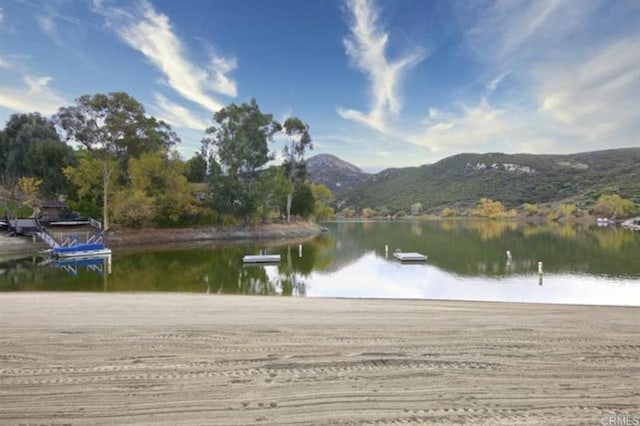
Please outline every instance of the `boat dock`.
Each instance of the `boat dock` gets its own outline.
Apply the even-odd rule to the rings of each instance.
[[[102,230],[102,224],[94,219],[84,220],[82,224],[89,224],[93,229],[91,233],[87,233],[84,237],[68,234],[56,237],[39,219],[35,218],[20,219],[7,217],[5,221],[8,230],[11,235],[21,235],[32,236],[35,242],[36,238],[44,242],[50,247],[49,254],[55,257],[65,258],[84,257],[107,256],[111,254],[111,250],[104,246],[104,238]]]

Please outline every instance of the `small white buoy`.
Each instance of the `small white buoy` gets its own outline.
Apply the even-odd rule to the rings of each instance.
[[[302,247],[302,246],[300,243],[299,248],[299,256],[301,259],[303,250]]]
[[[538,272],[539,274],[543,274],[543,263],[544,262],[540,261],[538,263]]]

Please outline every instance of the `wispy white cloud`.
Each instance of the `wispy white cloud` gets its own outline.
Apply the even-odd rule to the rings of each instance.
[[[55,113],[60,106],[67,104],[66,98],[50,87],[53,78],[49,76],[44,76],[38,77],[31,75],[25,75],[23,78],[23,85],[20,87],[0,87],[0,106],[13,111],[22,112],[32,112],[36,111],[47,115]]]
[[[3,25],[4,21],[4,9],[2,8],[0,8],[0,26]]]
[[[533,66],[532,77],[522,89],[531,99],[531,105],[520,106],[512,103],[501,106],[492,105],[485,96],[477,105],[469,106],[463,105],[456,109],[445,111],[431,109],[424,121],[424,129],[407,137],[411,142],[430,147],[437,152],[445,154],[463,151],[482,152],[492,150],[501,150],[511,152],[572,152],[603,149],[619,146],[637,146],[639,142],[640,123],[637,119],[637,107],[640,94],[640,69],[637,65],[640,54],[640,34],[609,42],[599,48],[584,54],[579,61],[569,57],[564,61],[552,61]],[[499,76],[487,85],[490,94],[494,91]]]
[[[9,69],[13,66],[12,65],[9,61],[2,57],[0,57],[0,69]]]
[[[236,69],[237,69],[237,61],[234,57],[226,58],[220,56],[214,55],[211,60],[212,85],[214,90],[219,93],[232,97],[237,97],[237,86],[235,81],[227,75]]]
[[[161,94],[155,92],[154,97],[158,111],[159,118],[177,127],[192,129],[198,131],[204,132],[209,126],[206,121],[185,107],[171,101]]]
[[[350,17],[350,29],[351,33],[344,41],[346,53],[355,67],[366,75],[370,84],[370,91],[371,103],[369,112],[363,112],[352,109],[338,108],[338,112],[341,117],[364,124],[384,133],[389,129],[389,115],[397,115],[402,110],[401,93],[401,84],[402,78],[406,71],[421,62],[427,56],[423,49],[415,49],[404,55],[394,60],[389,60],[386,52],[389,36],[382,28],[378,21],[379,12],[372,0],[348,0],[346,4]]]
[[[60,2],[47,2],[40,4],[35,4],[23,1],[21,2],[35,10],[35,20],[37,25],[44,34],[53,42],[59,46],[78,55],[79,53],[75,43],[83,36],[83,28],[93,25],[86,20],[79,19],[71,15],[69,10],[63,10],[67,4]]]
[[[472,106],[461,105],[456,111],[444,111],[431,109],[424,121],[424,131],[411,135],[407,137],[411,142],[429,147],[436,152],[443,153],[486,149],[488,145],[502,142],[509,124],[505,115],[507,111],[492,107],[486,99],[482,99],[479,104]]]
[[[511,71],[505,71],[499,74],[489,82],[487,86],[488,94],[489,95],[493,94],[497,89],[501,82],[511,74]]]
[[[42,31],[51,36],[57,36],[56,31],[55,25],[53,21],[53,16],[47,15],[41,15],[36,18],[37,24]]]
[[[117,8],[98,0],[94,0],[93,9],[105,18],[108,26],[130,47],[142,53],[152,65],[162,72],[165,78],[165,83],[186,99],[202,106],[210,111],[214,112],[222,108],[223,104],[218,95],[235,97],[237,93],[236,82],[228,75],[238,67],[235,58],[227,58],[213,54],[208,67],[201,66],[189,59],[184,44],[177,35],[167,15],[157,12],[149,2],[144,0],[135,7],[129,9]]]
[[[637,137],[640,126],[638,119],[638,105],[640,105],[640,68],[638,64],[640,57],[640,34],[613,42],[603,47],[594,54],[573,63],[563,63],[559,62],[547,65],[537,73],[538,85],[536,94],[542,113],[547,115],[556,122],[572,130],[584,140],[597,144],[615,137],[616,141],[636,144],[640,142]]]
[[[543,0],[531,2],[497,1],[484,1],[475,3],[476,8],[469,14],[467,1],[463,4],[465,8],[464,15],[470,21],[464,23],[464,34],[467,44],[479,59],[494,63],[499,62],[513,63],[524,57],[536,57],[562,38],[582,28],[585,22],[599,5],[599,0],[577,3],[558,0]]]

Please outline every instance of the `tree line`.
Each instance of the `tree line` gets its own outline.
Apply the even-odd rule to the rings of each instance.
[[[592,215],[612,219],[622,219],[640,214],[640,205],[615,193],[600,195],[595,204],[589,208],[570,202],[548,204],[544,205],[525,203],[518,208],[508,209],[502,202],[485,197],[481,198],[475,207],[460,208],[452,207],[446,207],[441,210],[432,210],[425,212],[432,216],[437,216],[445,218],[458,217],[473,217],[491,219],[509,219],[519,217],[543,218],[552,221],[571,220],[583,216]],[[361,209],[359,213],[352,207],[345,207],[338,214],[346,219],[358,216],[365,218],[381,217],[386,218],[401,218],[407,216],[419,216],[425,213],[421,203],[413,203],[410,208],[408,213],[403,210],[393,212],[385,206],[374,209],[366,207]]]
[[[333,194],[326,187],[309,183],[306,178],[305,153],[313,148],[309,126],[297,117],[290,117],[281,124],[270,114],[262,112],[255,100],[239,105],[231,104],[214,113],[211,127],[207,129],[198,152],[187,162],[181,159],[175,148],[181,141],[170,125],[147,114],[142,104],[124,92],[80,96],[73,105],[61,107],[50,119],[37,113],[12,115],[4,129],[0,131],[0,182],[5,191],[24,202],[65,196],[68,206],[88,216],[102,217],[104,228],[108,229],[112,221],[126,226],[163,226],[248,223],[283,218],[332,215]],[[269,148],[277,136],[286,139],[282,164],[273,165],[275,154]]]

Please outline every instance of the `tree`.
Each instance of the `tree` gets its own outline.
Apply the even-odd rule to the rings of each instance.
[[[143,105],[126,93],[115,92],[108,94],[84,95],[76,100],[76,105],[61,108],[54,118],[56,122],[64,132],[65,140],[81,143],[101,164],[103,207],[103,225],[105,230],[109,228],[109,208],[108,199],[110,178],[116,168],[132,157],[138,156],[142,153],[168,149],[180,140],[167,124],[152,117],[146,117]]]
[[[291,206],[291,213],[301,217],[306,218],[313,214],[315,202],[315,199],[312,191],[308,183],[306,182],[297,186],[294,191]]]
[[[378,216],[385,217],[389,215],[390,213],[390,212],[387,206],[380,206],[375,209]]]
[[[18,182],[18,189],[21,194],[24,198],[24,204],[33,209],[35,208],[39,198],[39,192],[42,180],[36,178],[30,177],[21,177]]]
[[[470,211],[470,215],[475,216],[489,218],[503,218],[514,217],[517,215],[517,211],[513,210],[514,209],[507,211],[502,202],[498,201],[494,201],[488,198],[481,198],[476,208]]]
[[[289,117],[284,124],[284,130],[289,142],[285,145],[283,153],[285,158],[284,165],[286,173],[291,182],[291,191],[288,195],[286,208],[287,214],[287,220],[289,223],[291,213],[293,197],[297,187],[301,183],[306,179],[306,167],[304,159],[304,155],[307,148],[313,149],[312,141],[309,132],[309,126],[296,117]]]
[[[206,181],[207,171],[207,162],[201,153],[196,153],[196,155],[187,161],[186,166],[186,176],[189,182],[198,183],[202,183]]]
[[[355,211],[354,209],[350,207],[347,207],[343,209],[341,213],[346,218],[350,218],[354,216],[355,215]]]
[[[542,213],[542,209],[536,204],[524,203],[522,206],[523,210],[527,216],[534,216]]]
[[[259,179],[257,192],[259,197],[262,220],[266,221],[271,213],[277,210],[279,215],[280,206],[286,203],[286,198],[290,191],[290,183],[285,175],[283,167],[279,166],[272,166],[262,172]]]
[[[177,158],[171,158],[161,152],[144,153],[138,158],[129,159],[129,172],[130,186],[118,192],[114,201],[114,218],[124,223],[135,226],[143,226],[149,223],[166,224],[175,224],[184,216],[195,213],[194,200],[189,190],[187,179],[183,174],[184,163]]]
[[[116,221],[123,224],[134,227],[144,227],[153,222],[157,217],[158,213],[153,199],[141,190],[129,188],[117,192],[113,198],[113,216]]]
[[[67,188],[67,182],[62,173],[63,168],[75,163],[75,156],[72,148],[61,141],[51,121],[37,113],[30,114],[15,114],[11,116],[5,130],[0,133],[0,177],[5,185],[11,186],[15,185],[19,178],[30,176],[42,180],[41,193],[51,196],[64,192]]]
[[[418,216],[422,210],[422,204],[420,203],[414,203],[413,205],[412,203],[410,210],[412,215],[414,216]]]
[[[322,184],[315,184],[311,183],[310,186],[315,199],[314,208],[314,216],[319,220],[328,219],[334,215],[334,211],[331,206],[335,201],[335,197],[329,188]]]
[[[554,221],[562,219],[567,220],[571,220],[575,218],[579,213],[578,209],[576,205],[571,203],[565,203],[560,205],[555,209],[549,212],[546,218]]]
[[[281,126],[274,120],[271,114],[265,114],[261,112],[255,100],[253,98],[249,104],[245,103],[241,105],[231,104],[220,110],[214,114],[215,127],[208,128],[206,132],[211,136],[203,141],[203,157],[211,159],[210,169],[213,163],[220,165],[219,170],[210,170],[214,198],[224,198],[215,202],[219,209],[224,208],[223,212],[232,212],[244,217],[246,223],[256,209],[257,204],[256,195],[256,184],[261,169],[272,157],[269,152],[268,143],[273,141],[274,135],[281,130]]]
[[[633,215],[637,211],[637,207],[633,201],[623,198],[617,194],[606,194],[599,197],[594,208],[594,213],[608,217],[628,217]]]
[[[363,218],[370,219],[374,217],[375,213],[376,212],[372,209],[367,207],[363,209],[361,214]]]
[[[63,171],[64,176],[74,185],[76,194],[76,200],[69,200],[69,203],[72,208],[90,216],[100,212],[98,208],[100,199],[104,190],[103,185],[101,168],[101,164],[99,160],[91,155],[85,150],[80,150],[78,153],[79,160],[77,166],[68,166]],[[113,188],[115,182],[119,176],[119,173],[112,173],[110,177],[111,182],[108,188]]]
[[[442,210],[440,214],[441,217],[453,217],[458,215],[458,213],[456,209],[455,208],[447,207]]]

